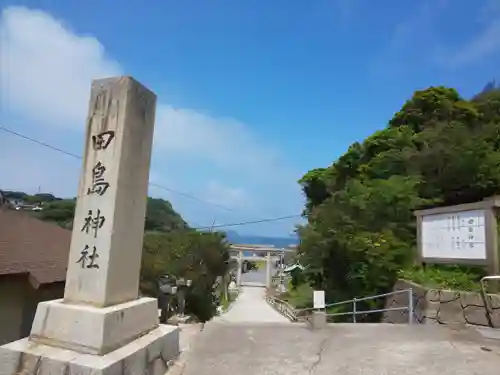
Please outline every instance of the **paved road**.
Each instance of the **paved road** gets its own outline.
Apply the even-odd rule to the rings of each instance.
[[[266,267],[265,265],[260,269],[256,270],[252,270],[246,273],[242,274],[242,284],[244,285],[248,283],[260,283],[261,285],[265,285],[266,281]],[[276,272],[276,268],[274,262],[272,262],[271,267],[271,274],[273,277]]]
[[[498,375],[500,366],[500,345],[492,341],[488,343],[475,332],[465,331],[456,332],[442,326],[425,326],[353,324],[336,324],[319,331],[313,331],[299,324],[256,324],[212,322],[206,325],[204,330],[198,337],[191,350],[183,375],[329,375],[333,374],[350,375]]]
[[[214,319],[215,321],[224,322],[240,322],[244,323],[248,322],[261,323],[286,323],[291,324],[289,320],[273,309],[264,299],[265,293],[265,289],[260,287],[243,286],[237,299],[226,313]]]
[[[202,330],[202,324],[180,324],[179,327],[180,330],[179,335],[179,343],[180,355],[173,364],[171,364],[168,370],[165,375],[182,375],[184,370],[188,353],[191,346],[201,332]]]
[[[265,286],[266,280],[266,271],[265,266],[264,268],[257,270],[253,270],[246,273],[242,274],[242,285],[244,285],[248,283],[260,283],[260,284]]]

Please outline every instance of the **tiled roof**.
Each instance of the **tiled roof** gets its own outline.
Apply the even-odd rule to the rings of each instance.
[[[31,281],[37,285],[61,281],[65,281],[71,236],[71,231],[60,227],[58,225],[33,218],[28,213],[5,209],[0,209],[0,275],[29,274]]]

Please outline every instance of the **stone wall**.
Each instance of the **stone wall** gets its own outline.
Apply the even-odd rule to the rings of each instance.
[[[399,280],[394,287],[394,291],[412,288],[413,300],[414,321],[422,324],[471,325],[500,328],[500,295],[489,294],[486,296],[487,306],[486,306],[480,293],[447,290],[427,288],[417,284],[403,280]],[[383,322],[392,323],[408,323],[408,311],[390,311],[383,314]],[[403,307],[409,305],[409,293],[402,293],[395,295],[389,296],[386,301],[386,308],[393,307]]]

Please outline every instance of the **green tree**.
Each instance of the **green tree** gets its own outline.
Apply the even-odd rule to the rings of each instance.
[[[387,128],[376,132],[362,142],[355,143],[328,168],[318,168],[309,172],[299,181],[306,197],[305,213],[309,223],[298,230],[302,241],[298,251],[300,262],[306,266],[305,275],[308,283],[317,288],[325,289],[329,300],[339,300],[381,293],[391,288],[401,269],[412,266],[416,242],[414,210],[428,206],[457,204],[477,201],[500,192],[500,90],[491,87],[470,101],[465,100],[453,89],[442,87],[432,87],[426,90],[417,91],[390,120]]]
[[[302,188],[307,199],[305,213],[309,213],[313,207],[317,206],[330,196],[326,183],[326,168],[319,168],[310,171],[304,176],[302,178],[299,182]]]
[[[173,208],[169,201],[158,198],[148,198],[145,225],[145,231],[170,231],[174,230],[185,229],[188,227],[186,223],[178,213]]]
[[[158,296],[157,281],[160,276],[167,274],[176,278],[183,278],[192,280],[193,284],[186,296],[186,308],[187,312],[194,315],[202,321],[206,321],[214,315],[216,307],[216,301],[214,300],[213,289],[216,279],[225,275],[228,269],[229,257],[229,249],[223,234],[215,232],[199,232],[192,230],[164,232],[150,232],[145,235],[142,261],[141,278],[141,289],[143,293],[154,296]]]
[[[30,204],[39,204],[43,201],[37,196],[33,195],[27,195],[24,199],[25,203]]]
[[[310,283],[315,287],[326,290],[328,299],[335,301],[384,292],[391,288],[401,267],[411,263],[415,247],[413,210],[424,203],[417,193],[418,180],[408,177],[394,176],[386,180],[372,180],[364,182],[357,180],[350,181],[344,190],[336,192],[332,197],[321,205],[313,216],[309,218],[309,224],[301,230],[301,243],[299,253],[301,263],[307,265],[305,272]]]
[[[402,125],[410,126],[416,133],[432,127],[439,123],[447,123],[453,121],[464,121],[468,123],[475,122],[480,116],[475,106],[471,103],[462,99],[456,90],[440,86],[441,87],[433,87],[420,91],[416,91],[412,98],[404,104],[402,108],[389,122],[389,127],[398,127]]]
[[[65,228],[71,229],[72,227],[75,211],[76,199],[65,199],[61,200],[55,200],[51,202],[47,203],[43,206],[43,210],[33,214],[42,220],[54,222],[61,226]]]
[[[48,193],[38,193],[34,196],[42,203],[47,202],[51,202],[59,199],[52,194]]]
[[[416,136],[421,146],[419,151],[413,155],[411,169],[423,177],[423,183],[421,187],[421,195],[427,198],[436,198],[446,205],[450,205],[477,201],[497,193],[500,186],[500,153],[495,141],[495,132],[498,128],[480,125],[472,129],[466,123],[458,122],[441,124]]]
[[[4,190],[3,192],[6,198],[17,199],[24,199],[27,195],[26,193],[18,191],[12,191]]]

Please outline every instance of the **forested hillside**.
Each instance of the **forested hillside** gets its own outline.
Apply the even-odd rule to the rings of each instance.
[[[500,88],[490,84],[478,95],[471,100],[464,99],[453,88],[433,87],[415,93],[389,121],[386,128],[376,132],[361,143],[353,143],[347,151],[329,167],[311,170],[300,180],[307,202],[304,212],[309,223],[300,229],[301,243],[299,252],[302,263],[308,265],[306,277],[314,287],[326,289],[329,300],[340,300],[376,294],[390,289],[398,275],[412,273],[416,242],[414,210],[430,206],[458,204],[477,201],[495,194],[500,194]],[[460,284],[460,278],[464,273],[473,279],[481,274],[481,269],[442,267],[434,273],[442,276],[447,272],[456,276],[448,282]]]
[[[36,217],[42,220],[54,222],[63,227],[70,229],[72,228],[76,199],[62,199],[47,193],[41,193],[33,195],[29,195],[23,192],[15,191],[4,191],[6,198],[21,199],[28,204],[39,205],[44,210],[38,211],[27,211]],[[148,197],[145,227],[145,231],[155,231],[168,232],[173,230],[189,228],[187,224],[177,212],[173,208],[169,201],[158,198],[154,198]]]

